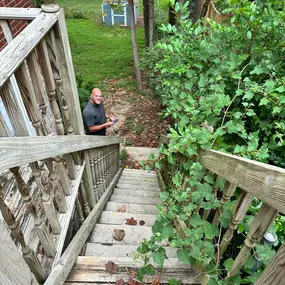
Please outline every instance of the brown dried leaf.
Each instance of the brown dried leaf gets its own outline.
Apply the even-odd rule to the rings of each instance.
[[[115,285],[125,285],[125,284],[124,280],[120,279],[121,280],[116,280],[116,281]]]
[[[126,212],[126,205],[122,205],[121,207],[116,210],[116,212]]]
[[[141,220],[139,221],[139,225],[141,225],[141,226],[145,224],[145,221]]]
[[[158,277],[157,277],[153,280],[152,285],[159,285],[160,284],[159,281],[160,283],[160,278]]]
[[[132,216],[129,220],[127,217],[126,222],[125,224],[130,225],[137,225],[137,220],[135,220]]]
[[[113,234],[113,238],[118,241],[122,241],[123,240],[125,235],[125,231],[121,229],[114,229]]]
[[[119,272],[118,271],[118,267],[114,262],[110,261],[109,261],[105,264],[106,272],[112,274]]]
[[[133,277],[136,277],[137,273],[133,268],[126,267],[126,271],[129,272],[127,273]]]

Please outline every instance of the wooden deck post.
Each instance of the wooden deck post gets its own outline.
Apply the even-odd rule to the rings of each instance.
[[[0,284],[11,285],[17,285],[28,284],[37,285],[39,284],[31,272],[27,264],[26,264],[19,251],[12,240],[5,226],[0,219],[0,242],[1,240],[0,255],[2,257],[6,257],[0,259]]]

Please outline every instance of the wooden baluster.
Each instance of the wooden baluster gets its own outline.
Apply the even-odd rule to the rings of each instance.
[[[41,119],[41,116],[39,112],[35,94],[34,89],[30,80],[27,67],[25,62],[24,62],[15,73],[15,76],[24,102],[32,124],[36,130],[38,136],[43,136],[44,134],[44,130]]]
[[[64,128],[59,107],[56,100],[56,87],[51,65],[50,61],[47,46],[44,38],[37,47],[37,50],[40,64],[42,69],[47,90],[48,97],[50,102],[51,109],[55,119],[55,123],[56,131],[58,135],[64,135]],[[72,156],[69,154],[64,155],[67,164],[68,172],[69,177],[74,180],[76,177],[76,172],[74,162]]]
[[[95,176],[92,177],[95,177],[96,189],[98,194],[98,198],[100,198],[102,193],[101,190],[101,186],[100,173],[99,152],[99,148],[97,148],[93,150],[94,164]]]
[[[78,213],[79,219],[81,225],[83,224],[85,219],[84,220],[84,215],[82,209],[81,204],[78,197],[77,197],[75,201],[77,213]]]
[[[71,186],[67,173],[66,169],[64,165],[63,159],[59,156],[58,156],[56,157],[55,158],[55,163],[58,170],[58,174],[63,187],[64,194],[67,195],[71,195]]]
[[[90,163],[89,153],[90,155],[91,151],[89,151],[85,150],[83,153],[84,158],[85,162],[85,168],[83,172],[83,182],[85,187],[84,187],[86,191],[86,195],[89,207],[90,207],[91,210],[95,205],[97,201],[95,196],[94,185],[92,181],[93,180],[91,168]]]
[[[107,166],[108,149],[108,146],[102,148],[103,159],[102,163],[103,161],[104,177],[105,187],[107,188],[109,183],[108,182],[109,178]]]
[[[219,217],[223,216],[222,215],[222,210],[225,203],[231,198],[234,193],[236,189],[236,185],[233,184],[226,180],[224,188],[223,193],[222,199],[220,200],[221,206],[220,208],[216,209],[215,215],[213,219],[212,224],[214,224],[218,225],[219,223]]]
[[[266,268],[262,273],[261,277],[255,283],[255,285],[279,285],[284,283],[284,269],[285,261],[284,263],[285,249],[285,243],[283,243],[283,245],[279,248],[277,252],[271,261],[267,266]]]
[[[61,226],[57,217],[53,202],[52,187],[52,185],[49,179],[43,175],[42,174],[37,163],[38,162],[35,162],[30,164],[31,168],[39,189],[41,191],[42,197],[42,204],[44,208],[47,217],[51,226],[52,232],[55,234],[60,234],[61,230]]]
[[[31,80],[34,90],[35,95],[41,111],[42,117],[42,121],[46,135],[50,136],[54,133],[53,132],[49,121],[47,117],[47,106],[45,98],[46,98],[43,83],[43,79],[41,75],[41,70],[40,70],[35,51],[33,51],[27,59],[28,68]]]
[[[57,172],[57,168],[53,165],[52,159],[47,159],[46,162],[46,164],[49,170],[49,177],[53,187],[53,192],[58,209],[60,213],[66,213],[67,211],[67,206],[63,189],[59,180]]]
[[[101,192],[100,190],[101,195],[105,192],[106,188],[104,173],[104,163],[103,161],[104,157],[103,153],[103,149],[101,146],[98,151],[99,153],[99,158],[98,162],[100,174],[100,178]]]
[[[86,218],[90,213],[90,208],[87,201],[86,192],[84,185],[83,179],[82,181],[81,179],[80,186],[80,193],[83,205],[83,208],[85,216]]]
[[[273,221],[277,215],[278,211],[264,203],[263,203],[259,211],[251,224],[249,232],[245,241],[244,240],[244,245],[241,249],[233,264],[231,269],[228,273],[228,277],[236,276],[240,270],[247,259],[250,253],[252,248],[254,248],[257,242],[262,238]]]
[[[38,57],[42,72],[43,72],[44,79],[47,91],[47,93],[50,103],[51,109],[55,119],[55,123],[56,131],[58,135],[64,135],[64,129],[60,112],[60,110],[56,101],[56,97],[55,84],[52,71],[51,66],[48,55],[48,53],[46,43],[44,38],[39,44],[36,49],[37,49]]]
[[[94,160],[92,154],[94,153],[90,152],[89,159],[92,176],[92,181],[93,189],[95,197],[96,203],[99,199],[99,190],[98,186],[99,186],[98,178],[96,170],[96,168],[97,162],[95,157]]]
[[[46,276],[45,272],[40,263],[35,253],[31,248],[26,245],[23,234],[20,228],[18,223],[15,218],[12,212],[5,203],[4,201],[3,190],[0,184],[0,209],[3,217],[8,226],[11,231],[11,234],[14,239],[21,244],[23,256],[24,259],[29,266],[39,283],[43,283],[46,278]]]
[[[59,66],[58,53],[56,47],[56,42],[55,35],[53,30],[53,28],[47,36],[46,44],[47,44],[50,62],[53,74],[53,77],[56,84],[56,91],[60,106],[62,110],[64,123],[65,130],[68,135],[73,135],[74,133],[74,129],[71,125],[69,109],[68,104],[63,91],[62,85],[63,81],[60,70]]]
[[[55,247],[52,241],[52,239],[44,222],[39,216],[36,210],[36,208],[33,202],[29,193],[29,188],[21,176],[19,172],[19,167],[15,167],[10,169],[13,174],[14,174],[17,186],[18,189],[25,203],[28,212],[33,216],[35,225],[35,230],[39,238],[47,256],[52,257],[55,255],[56,251]]]
[[[24,122],[25,122],[23,115],[20,109],[18,104],[15,99],[15,94],[13,94],[14,91],[11,84],[10,80],[8,80],[8,81],[0,90],[0,96],[2,100],[10,120],[16,135],[19,136],[29,136],[29,133],[26,127]]]
[[[11,134],[9,129],[3,117],[1,111],[0,114],[0,137],[11,137]],[[1,94],[0,96],[1,98]]]
[[[241,191],[241,192],[236,205],[233,212],[233,216],[228,228],[225,233],[222,239],[222,241],[219,247],[219,249],[217,253],[217,260],[221,259],[223,254],[227,248],[232,238],[237,227],[240,222],[244,217],[252,200],[253,196],[249,194],[244,191]]]

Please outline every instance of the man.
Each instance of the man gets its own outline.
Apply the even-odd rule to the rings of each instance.
[[[83,111],[83,117],[87,128],[86,129],[86,134],[89,135],[96,135],[105,136],[106,134],[106,128],[110,127],[114,124],[111,120],[111,122],[106,122],[106,116],[103,104],[103,98],[101,90],[95,87],[92,91],[90,96],[90,100],[85,107]]]

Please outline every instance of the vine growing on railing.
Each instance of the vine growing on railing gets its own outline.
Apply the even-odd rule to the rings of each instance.
[[[226,11],[234,15],[228,24],[217,24],[209,19],[193,25],[187,17],[187,4],[174,6],[176,13],[181,15],[179,26],[163,25],[160,29],[169,36],[158,42],[151,53],[151,60],[145,59],[141,66],[147,66],[151,73],[152,82],[165,107],[162,115],[172,117],[175,123],[170,131],[168,146],[161,148],[159,157],[154,161],[155,167],[160,169],[164,158],[172,165],[177,164],[176,153],[182,153],[188,158],[198,156],[198,150],[211,148],[283,167],[285,163],[283,158],[285,154],[284,142],[285,126],[285,66],[284,62],[285,41],[284,37],[285,27],[285,16],[284,5],[274,0],[260,1],[236,1],[230,0],[231,8]],[[172,247],[178,247],[177,257],[186,264],[198,263],[210,276],[209,285],[224,284],[253,284],[259,276],[263,266],[253,273],[254,261],[252,257],[247,260],[243,268],[243,274],[230,278],[225,278],[232,265],[233,259],[217,259],[222,227],[228,227],[235,201],[230,200],[223,207],[223,215],[219,220],[221,227],[213,225],[202,219],[199,214],[199,209],[210,210],[219,207],[220,202],[213,189],[221,189],[223,181],[218,180],[211,174],[206,173],[201,165],[192,159],[178,163],[176,173],[168,185],[166,191],[159,193],[163,203],[159,208],[160,213],[153,227],[153,236],[150,241],[146,241],[137,249],[145,261],[145,266],[139,270],[139,276],[154,273],[153,267],[148,263],[150,256],[161,268],[168,255],[162,245],[166,243]],[[256,248],[260,260],[264,264],[269,261],[264,257],[272,254],[273,249],[263,244]],[[178,218],[190,227],[184,231],[186,236],[182,237],[173,225]],[[239,228],[241,236],[246,233],[250,219],[243,221],[244,228]],[[278,225],[284,225],[284,219],[279,217],[276,223],[275,233]]]

